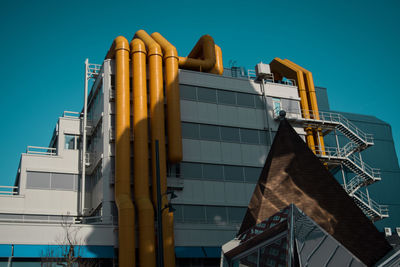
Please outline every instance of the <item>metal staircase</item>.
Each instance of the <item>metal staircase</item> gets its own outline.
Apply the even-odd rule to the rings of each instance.
[[[343,187],[349,195],[366,215],[373,221],[379,220],[389,216],[387,206],[380,205],[371,199],[368,194],[361,191],[362,188],[375,182],[381,180],[380,170],[376,168],[372,168],[362,160],[360,152],[374,144],[372,134],[367,134],[362,131],[341,114],[326,112],[304,111],[286,111],[286,119],[305,128],[308,127],[318,130],[324,136],[334,130],[341,133],[351,141],[341,148],[337,141],[337,147],[326,147],[322,149],[316,145],[315,150],[316,155],[324,162],[332,166],[344,166],[356,175],[352,179],[346,182],[345,177]],[[279,111],[273,113],[279,115]]]

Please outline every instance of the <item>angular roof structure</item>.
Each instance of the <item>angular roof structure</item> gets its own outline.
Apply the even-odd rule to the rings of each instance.
[[[238,234],[240,235],[250,228],[292,204],[296,206],[365,264],[369,266],[375,263],[392,249],[383,236],[357,206],[333,176],[313,153],[290,125],[284,118],[281,122],[265,164],[248,207],[247,211]]]

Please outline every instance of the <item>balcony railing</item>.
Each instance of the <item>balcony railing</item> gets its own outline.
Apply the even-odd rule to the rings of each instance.
[[[18,193],[18,186],[0,186],[0,195],[17,195]]]
[[[28,146],[26,150],[26,154],[41,155],[46,155],[53,156],[57,155],[57,150],[56,148],[44,147],[32,146]]]

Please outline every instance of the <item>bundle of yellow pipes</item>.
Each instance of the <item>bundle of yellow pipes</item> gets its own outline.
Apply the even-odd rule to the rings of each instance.
[[[222,75],[223,69],[221,49],[214,42],[211,36],[205,35],[200,39],[191,52],[188,57],[178,57],[176,48],[158,33],[148,34],[140,29],[129,44],[126,38],[120,36],[115,39],[105,58],[115,60],[116,120],[116,159],[115,199],[118,210],[119,266],[135,266],[136,262],[141,266],[151,267],[156,266],[154,209],[157,203],[156,180],[155,141],[159,141],[159,161],[163,231],[164,266],[175,266],[173,219],[173,213],[164,208],[168,205],[166,169],[167,162],[164,120],[164,96],[166,100],[168,143],[168,161],[173,164],[182,161],[182,150],[179,87],[179,68],[195,70]],[[134,135],[134,202],[136,206],[138,227],[138,262],[135,256],[135,207],[132,201],[130,186],[130,134]],[[152,198],[150,197],[149,180],[148,122],[150,118],[152,173]],[[130,90],[129,86],[130,70],[132,74],[133,114],[133,126],[130,125]],[[147,90],[150,94],[150,113],[147,109]],[[149,80],[147,85],[147,70]],[[165,96],[163,88],[165,81]]]

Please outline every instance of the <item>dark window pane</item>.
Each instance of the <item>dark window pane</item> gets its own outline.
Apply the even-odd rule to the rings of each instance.
[[[218,126],[204,125],[200,125],[200,133],[201,139],[211,140],[215,140],[219,141],[220,139],[219,132],[219,128]]]
[[[199,163],[194,163],[182,162],[181,165],[181,176],[184,178],[201,178],[202,176],[202,171],[201,164]]]
[[[256,183],[257,182],[262,170],[262,168],[248,167],[244,167],[245,174],[245,178],[246,182]]]
[[[203,177],[204,179],[219,180],[223,180],[223,167],[222,165],[208,164],[203,164]]]
[[[174,203],[173,208],[175,209],[174,214],[174,220],[177,222],[182,222],[183,220],[183,206],[181,205],[175,205]]]
[[[238,128],[226,127],[220,127],[221,131],[221,140],[224,141],[229,141],[240,142],[239,134],[239,130]]]
[[[236,103],[236,94],[235,92],[225,91],[217,91],[218,97],[218,103],[220,104],[224,104],[235,105]]]
[[[243,207],[228,207],[229,222],[232,223],[241,223],[246,212],[247,208]]]
[[[188,205],[184,205],[183,213],[184,215],[184,221],[187,222],[205,222],[205,207],[203,206]]]
[[[196,87],[187,85],[181,85],[183,84],[179,85],[180,89],[180,98],[182,99],[196,101]]]
[[[260,144],[265,145],[270,145],[270,143],[269,138],[270,140],[269,133],[266,131],[259,131],[260,139]]]
[[[239,181],[243,182],[244,181],[243,176],[243,169],[242,167],[234,166],[230,166],[226,165],[225,167],[224,165],[225,176],[224,176],[226,181]]]
[[[255,95],[255,104],[256,108],[261,109],[263,109],[264,108],[264,104],[263,97],[260,95]]]
[[[188,138],[195,139],[199,139],[199,126],[198,124],[188,123],[182,123],[182,138]]]
[[[240,129],[241,138],[241,142],[244,143],[254,144],[258,144],[259,142],[258,130],[242,129]]]
[[[218,102],[216,100],[216,90],[212,89],[198,87],[197,91],[198,97],[198,101],[214,103]]]
[[[210,223],[220,225],[226,225],[227,223],[227,216],[225,207],[213,206],[206,206],[206,211],[207,223]]]
[[[254,101],[254,95],[250,94],[241,93],[237,93],[237,104],[240,106],[247,107],[251,107],[253,108],[255,106]]]

